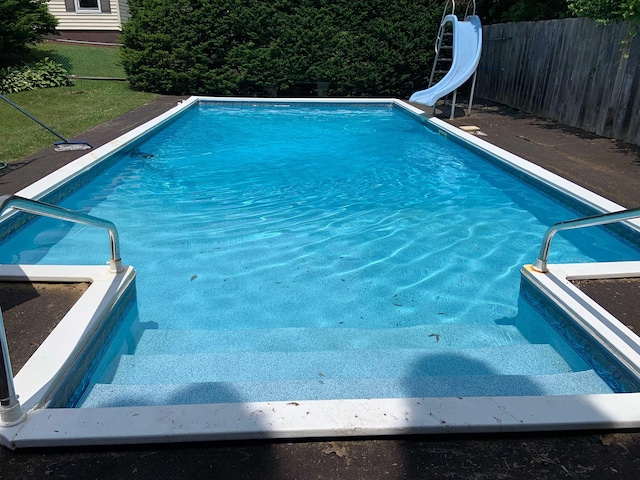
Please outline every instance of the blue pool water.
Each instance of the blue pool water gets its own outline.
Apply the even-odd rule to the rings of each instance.
[[[601,393],[613,390],[520,296],[519,268],[535,260],[542,236],[548,225],[584,214],[520,181],[474,153],[446,139],[396,107],[200,105],[127,152],[110,168],[59,203],[115,222],[121,235],[123,262],[137,268],[137,300],[78,400],[80,406],[228,401],[421,396]],[[104,263],[108,250],[104,232],[41,218],[3,242],[0,263]],[[639,251],[599,229],[585,229],[556,236],[550,262],[571,262],[638,259]]]

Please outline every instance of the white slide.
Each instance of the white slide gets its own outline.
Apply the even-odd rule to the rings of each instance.
[[[443,24],[448,21],[453,23],[453,57],[451,69],[447,73],[438,83],[427,89],[416,92],[410,97],[409,101],[433,107],[439,99],[454,91],[467,81],[476,71],[480,58],[482,47],[482,29],[479,17],[475,15],[468,16],[464,21],[459,21],[455,15],[447,15],[443,20]]]

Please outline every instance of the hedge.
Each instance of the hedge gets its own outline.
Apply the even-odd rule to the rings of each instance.
[[[442,11],[442,1],[386,0],[236,0],[130,0],[132,18],[124,27],[122,57],[127,77],[134,88],[164,94],[244,95],[259,96],[290,91],[298,84],[317,81],[330,82],[329,95],[407,97],[412,92],[426,86],[433,56],[433,47]]]

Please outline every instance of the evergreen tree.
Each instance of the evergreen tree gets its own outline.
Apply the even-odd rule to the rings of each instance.
[[[21,59],[23,55],[25,47],[42,41],[43,35],[56,34],[57,19],[49,13],[46,0],[0,0],[0,63],[9,64]]]
[[[330,81],[330,93],[336,95],[363,95],[406,96],[416,89],[425,87],[442,8],[442,1],[407,0],[243,0],[131,0],[132,19],[123,27],[123,64],[131,84],[136,88],[163,93],[179,94],[264,95],[274,91],[285,92],[301,82]]]

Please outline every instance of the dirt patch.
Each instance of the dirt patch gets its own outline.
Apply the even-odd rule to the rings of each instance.
[[[67,283],[63,284],[53,283],[0,282],[0,301],[14,374],[16,374],[60,321],[88,288],[89,283]]]

